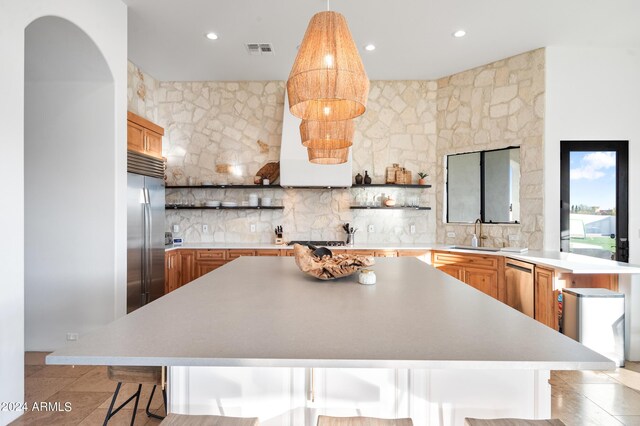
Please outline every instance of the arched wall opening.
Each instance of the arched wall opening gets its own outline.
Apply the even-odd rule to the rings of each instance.
[[[115,112],[114,79],[100,50],[86,33],[70,21],[52,16],[45,16],[32,22],[25,29],[24,141],[24,222],[25,351],[49,351],[60,347],[69,339],[112,321],[114,317],[115,244],[114,240],[115,218],[114,210],[115,188],[114,116]]]

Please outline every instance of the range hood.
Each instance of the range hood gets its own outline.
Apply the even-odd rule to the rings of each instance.
[[[324,165],[309,163],[307,149],[302,145],[299,128],[301,120],[290,113],[288,98],[285,90],[280,161],[280,186],[285,187],[339,187],[343,188],[352,186],[352,165],[351,148],[347,163],[335,165]]]

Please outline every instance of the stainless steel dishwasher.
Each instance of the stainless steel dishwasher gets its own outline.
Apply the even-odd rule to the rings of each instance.
[[[506,302],[508,305],[533,318],[534,314],[534,265],[532,264],[512,259],[506,257],[505,266],[505,282]]]

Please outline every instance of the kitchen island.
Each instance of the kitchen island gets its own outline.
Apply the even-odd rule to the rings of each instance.
[[[214,271],[48,356],[47,363],[87,365],[169,365],[170,412],[197,414],[258,415],[263,424],[314,424],[316,414],[357,414],[390,417],[412,416],[417,425],[462,424],[464,416],[544,418],[550,416],[549,370],[556,369],[604,370],[613,368],[613,362],[490,297],[417,260],[412,258],[376,259],[377,285],[359,286],[354,276],[326,283],[300,273],[291,257],[246,258],[240,258]]]

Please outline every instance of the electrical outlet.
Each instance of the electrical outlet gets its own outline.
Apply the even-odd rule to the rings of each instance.
[[[454,238],[456,237],[456,233],[454,232],[447,232],[447,237],[450,238]]]
[[[508,237],[509,241],[511,242],[515,241],[519,241],[519,235],[515,234],[510,234]]]
[[[173,225],[172,228],[172,232],[174,233],[178,233],[180,228],[179,229],[179,225]]]
[[[204,234],[208,233],[209,229],[208,225],[207,224],[203,224],[202,226],[202,230]]]
[[[256,224],[251,224],[250,227],[250,232],[255,233],[256,231]]]
[[[370,233],[374,233],[375,231],[374,225],[373,224],[369,224],[371,225],[368,225],[368,232]]]
[[[411,226],[410,224],[410,234],[415,234],[416,232],[416,227],[413,223]]]
[[[78,333],[67,333],[66,340],[69,341],[77,341],[79,337]]]

